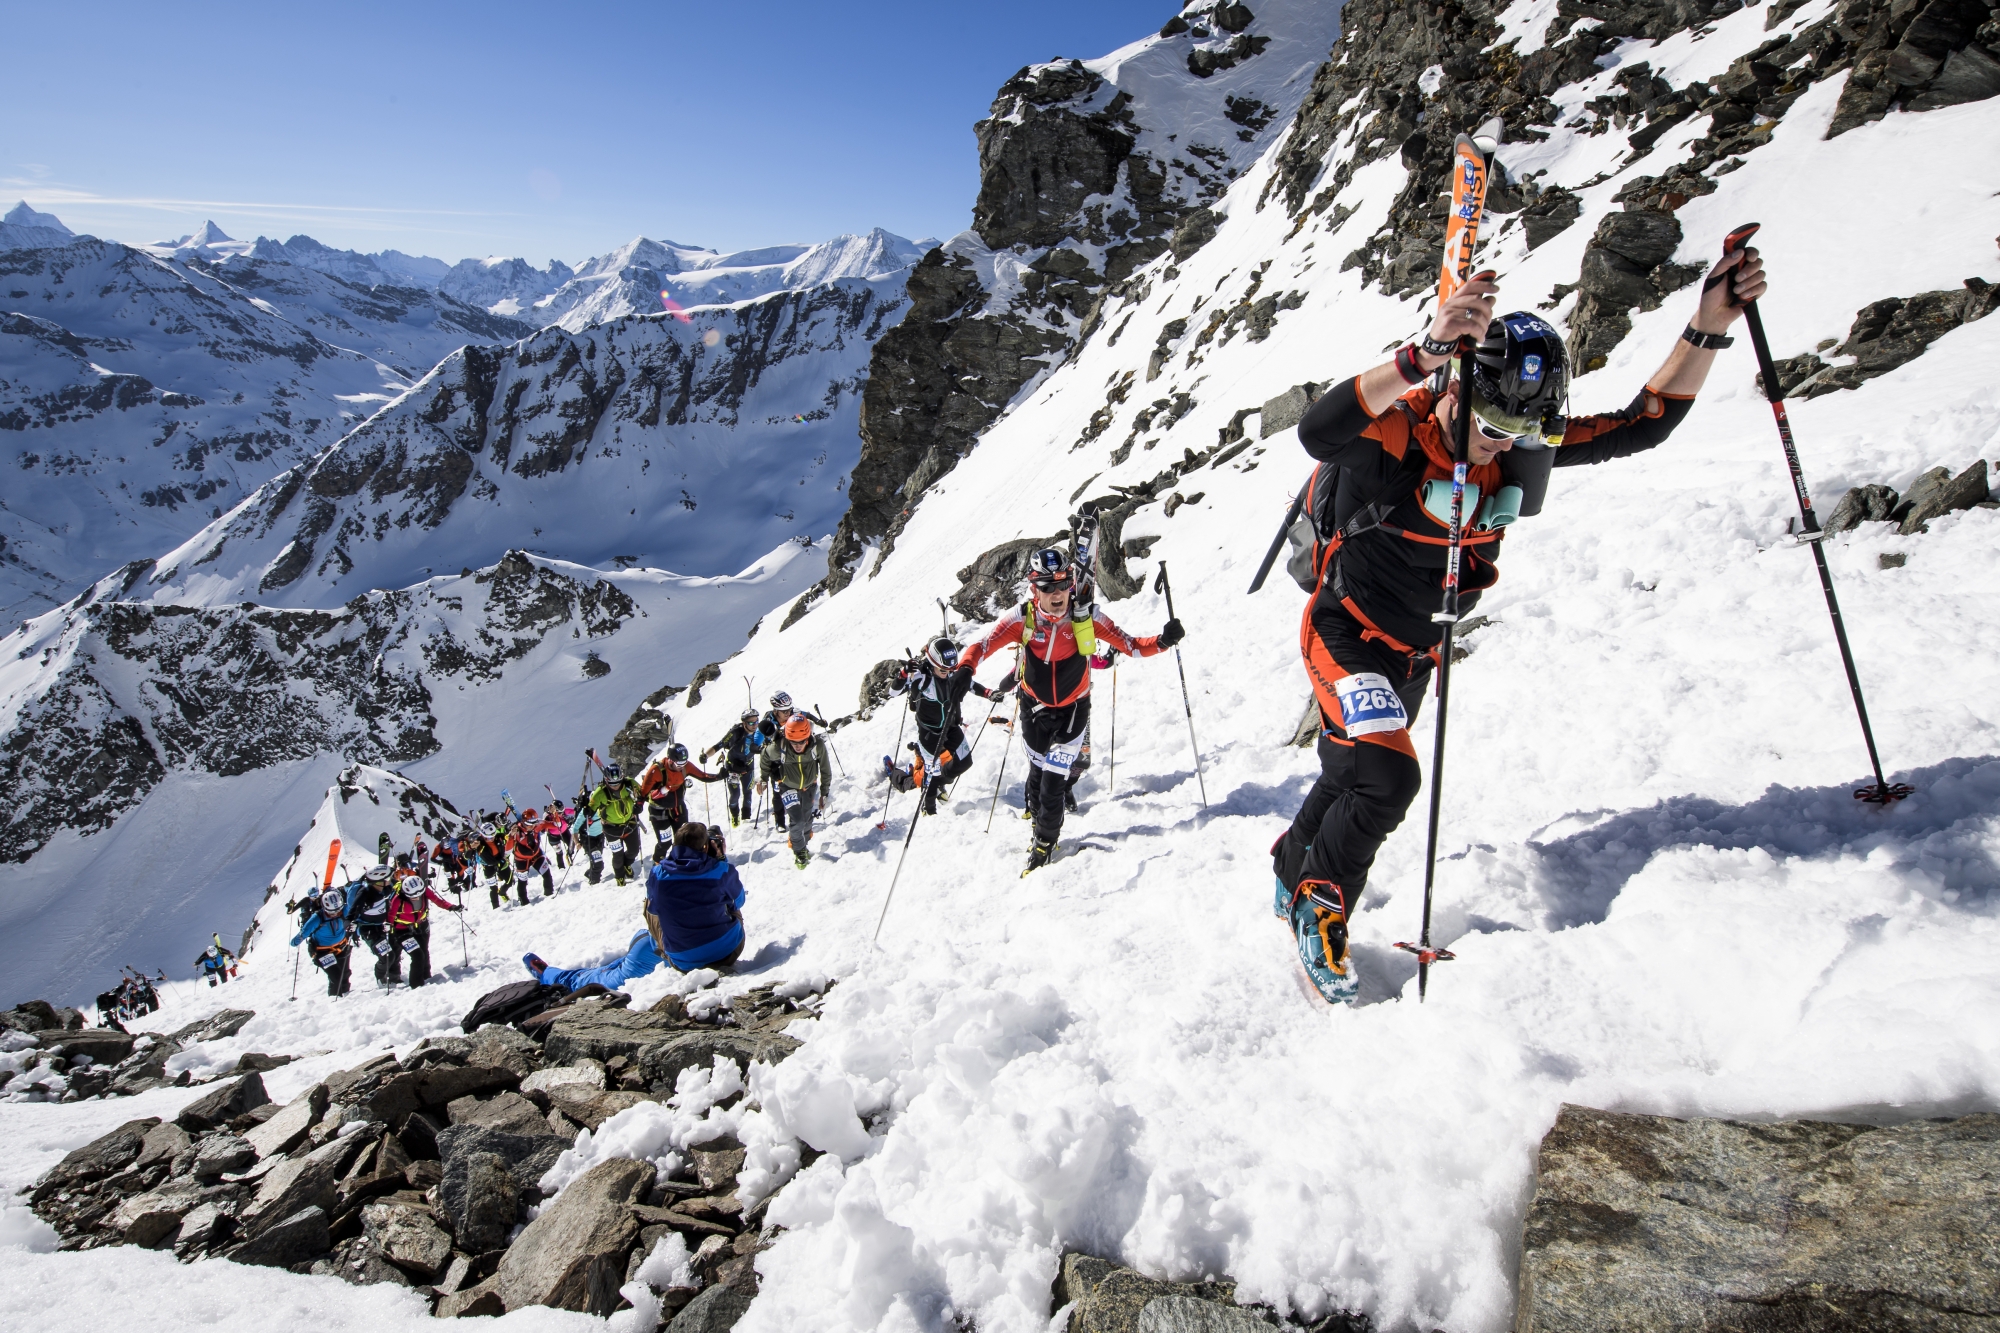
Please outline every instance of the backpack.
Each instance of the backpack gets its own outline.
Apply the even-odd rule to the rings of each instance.
[[[513,1024],[544,1010],[568,994],[563,987],[544,984],[533,980],[525,980],[503,986],[482,996],[460,1022],[461,1030],[469,1036],[487,1023]]]

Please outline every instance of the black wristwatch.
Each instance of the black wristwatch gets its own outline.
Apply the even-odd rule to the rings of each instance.
[[[1733,346],[1734,338],[1721,334],[1710,334],[1699,331],[1691,324],[1684,329],[1681,339],[1700,349],[1707,350],[1719,350]]]

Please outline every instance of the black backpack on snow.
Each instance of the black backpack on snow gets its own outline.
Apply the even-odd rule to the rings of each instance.
[[[505,985],[481,997],[461,1021],[461,1030],[469,1036],[488,1023],[513,1024],[540,1012],[566,996],[567,992],[563,987],[544,984],[531,979]]]

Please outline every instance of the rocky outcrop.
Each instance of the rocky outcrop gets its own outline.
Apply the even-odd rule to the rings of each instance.
[[[2000,1263],[1992,1242],[2000,1227],[2000,1116],[1978,1115],[1885,1128],[1811,1121],[1764,1123],[1674,1119],[1565,1106],[1541,1147],[1536,1191],[1524,1225],[1516,1329],[1528,1333],[1609,1329],[1979,1329],[2000,1321]]]
[[[755,1208],[736,1197],[747,1149],[726,1132],[685,1147],[686,1167],[661,1180],[653,1162],[603,1159],[551,1199],[540,1184],[579,1133],[644,1100],[666,1101],[689,1059],[780,1062],[799,1044],[778,1032],[811,1006],[766,986],[724,1000],[709,991],[694,1018],[679,999],[634,1015],[599,997],[558,1011],[565,1023],[523,1024],[548,1036],[548,1044],[515,1028],[486,1025],[472,1035],[425,1039],[400,1059],[385,1054],[323,1080],[280,1109],[259,1103],[254,1076],[219,1081],[174,1121],[132,1120],[69,1154],[28,1191],[30,1205],[70,1250],[124,1244],[171,1250],[185,1263],[209,1256],[415,1290],[446,1318],[497,1313],[538,1304],[608,1315],[631,1280],[665,1281],[644,1262],[662,1240],[679,1233],[698,1288],[654,1289],[668,1315],[678,1311],[689,1328],[726,1330],[756,1294],[755,1254],[768,1242]],[[57,1011],[39,1002],[8,1012],[23,1022],[48,1023]],[[583,1044],[620,1049],[606,1060],[575,1053]],[[529,1206],[540,1213],[516,1236]]]
[[[1989,315],[2000,306],[2000,287],[1975,277],[1966,279],[1962,289],[1926,292],[1906,298],[1892,297],[1876,301],[1858,311],[1846,339],[1836,346],[1778,362],[1779,380],[1784,396],[1811,398],[1854,387],[1913,361],[1945,334]],[[1822,355],[1854,357],[1852,363],[1834,366],[1822,359]]]
[[[928,254],[909,276],[910,313],[874,349],[862,405],[863,451],[850,485],[851,505],[830,548],[828,578],[793,606],[787,625],[853,578],[865,548],[892,545],[918,498],[957,463],[1032,377],[1060,363],[1080,340],[1095,333],[1107,298],[1125,295],[1135,272],[1170,250],[1184,258],[1212,238],[1219,219],[1208,208],[1237,173],[1237,142],[1218,147],[1174,134],[1165,160],[1140,145],[1147,132],[1135,97],[1073,59],[1024,68],[1000,88],[988,117],[977,124],[981,181],[971,231]],[[1192,5],[1161,36],[1187,45],[1190,84],[1249,59],[1265,48],[1249,7],[1226,3]],[[1253,143],[1273,119],[1264,101],[1230,95],[1221,109],[1241,143]]]
[[[608,749],[608,757],[633,775],[642,771],[652,754],[670,743],[674,737],[674,722],[664,706],[685,686],[662,686],[645,697],[613,738]]]
[[[1171,1283],[1149,1278],[1133,1270],[1084,1253],[1073,1252],[1063,1257],[1053,1291],[1054,1305],[1069,1308],[1066,1333],[1266,1333],[1276,1323],[1267,1309],[1237,1305],[1234,1282]],[[1366,1333],[1372,1326],[1364,1316],[1336,1312],[1311,1324],[1312,1333]]]

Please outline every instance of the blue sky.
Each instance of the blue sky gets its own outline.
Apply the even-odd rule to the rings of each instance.
[[[1049,0],[815,3],[504,3],[93,5],[1,2],[0,211],[21,197],[79,230],[137,243],[182,235],[210,217],[234,237],[310,235],[335,246],[460,258],[498,253],[575,262],[640,234],[726,249],[820,238],[879,225],[911,238],[948,235],[968,225],[978,174],[972,123],[984,115],[999,84],[1022,65],[1061,56],[1097,57],[1155,30],[1176,11],[1175,0]]]

